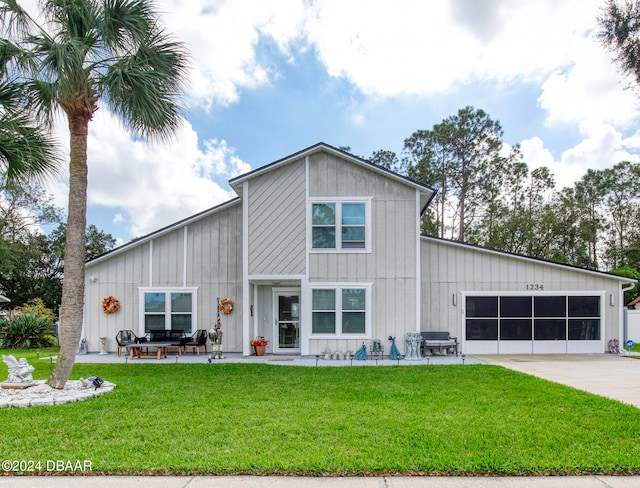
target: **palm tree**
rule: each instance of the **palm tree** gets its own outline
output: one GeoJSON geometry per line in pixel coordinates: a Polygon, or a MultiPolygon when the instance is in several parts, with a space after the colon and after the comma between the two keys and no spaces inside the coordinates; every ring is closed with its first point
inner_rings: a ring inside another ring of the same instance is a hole
{"type": "Polygon", "coordinates": [[[87,145],[88,125],[97,109],[104,104],[133,132],[146,137],[168,138],[180,124],[180,102],[188,59],[187,53],[182,44],[171,39],[160,26],[152,1],[145,0],[40,0],[40,12],[44,20],[41,26],[14,0],[0,0],[0,20],[9,39],[22,49],[22,63],[11,66],[23,77],[32,106],[43,120],[50,122],[56,111],[62,111],[66,116],[70,132],[69,193],[63,288],[60,315],[61,346],[57,362],[48,382],[53,388],[63,388],[70,375],[81,334],[83,318],[86,209],[87,193],[87,145]]]}
{"type": "Polygon", "coordinates": [[[4,185],[9,185],[14,181],[41,177],[54,173],[58,166],[59,161],[53,140],[48,133],[37,125],[24,102],[23,91],[21,84],[10,78],[5,67],[11,60],[15,52],[10,44],[5,43],[0,38],[0,179],[4,180],[4,185]]]}

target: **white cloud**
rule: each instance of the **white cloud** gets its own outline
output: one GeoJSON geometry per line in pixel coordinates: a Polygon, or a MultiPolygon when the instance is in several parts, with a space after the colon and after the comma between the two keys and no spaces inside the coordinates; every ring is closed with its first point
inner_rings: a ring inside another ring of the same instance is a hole
{"type": "Polygon", "coordinates": [[[194,69],[191,75],[191,93],[195,100],[203,100],[208,104],[228,104],[237,101],[240,90],[253,88],[269,82],[276,74],[269,60],[261,60],[256,58],[256,47],[262,37],[274,43],[285,55],[289,55],[291,43],[300,36],[300,24],[304,16],[303,3],[299,0],[280,0],[276,2],[266,2],[259,0],[234,0],[222,1],[200,0],[164,0],[159,3],[167,30],[185,43],[192,54],[194,69]]]}
{"type": "MultiPolygon", "coordinates": [[[[589,168],[607,167],[623,159],[638,160],[633,151],[640,150],[640,133],[631,135],[624,133],[639,117],[635,94],[622,89],[624,84],[604,50],[592,39],[601,0],[538,0],[534,3],[499,0],[400,1],[352,0],[158,0],[167,30],[186,43],[193,56],[190,96],[192,106],[208,108],[235,103],[243,91],[274,82],[280,75],[277,62],[294,62],[301,50],[312,50],[329,75],[347,79],[371,100],[401,95],[416,96],[464,90],[464,83],[490,81],[497,86],[526,82],[541,87],[537,107],[545,112],[547,125],[577,126],[585,139],[571,148],[555,149],[556,159],[538,136],[522,141],[522,151],[531,167],[547,165],[555,175],[558,186],[569,186],[589,168]]],[[[231,197],[214,179],[221,176],[225,179],[250,169],[223,139],[199,140],[195,131],[187,123],[173,142],[152,146],[132,138],[101,108],[92,124],[89,145],[90,172],[89,204],[114,208],[121,215],[113,220],[130,225],[134,235],[141,235],[231,197]]],[[[348,104],[353,125],[366,130],[366,113],[354,102],[348,104]]],[[[52,185],[59,205],[66,205],[65,178],[52,185]]]]}
{"type": "Polygon", "coordinates": [[[319,0],[312,5],[306,27],[308,39],[331,75],[346,77],[365,92],[387,95],[432,93],[447,90],[455,84],[473,79],[493,80],[536,79],[572,61],[573,54],[593,26],[598,3],[581,0],[550,0],[531,2],[484,1],[475,3],[460,0],[447,2],[426,2],[418,0],[394,2],[364,0],[345,2],[338,0],[319,0]]]}
{"type": "MultiPolygon", "coordinates": [[[[106,109],[100,109],[91,123],[88,140],[89,180],[88,195],[88,205],[107,207],[120,210],[114,214],[113,222],[127,222],[132,236],[140,236],[232,198],[236,194],[226,190],[212,179],[218,178],[224,183],[228,178],[250,170],[250,166],[238,158],[225,141],[209,140],[203,142],[204,149],[199,148],[197,134],[187,122],[172,141],[154,144],[132,138],[106,109]]],[[[49,188],[58,196],[56,201],[66,207],[67,179],[63,177],[49,188]]]]}
{"type": "Polygon", "coordinates": [[[606,124],[594,125],[587,129],[586,137],[578,144],[563,151],[559,161],[554,158],[552,154],[544,145],[543,141],[536,137],[523,141],[521,147],[524,159],[531,169],[546,165],[554,175],[557,188],[572,186],[577,181],[590,169],[604,169],[624,160],[635,162],[640,162],[640,156],[631,152],[638,140],[634,137],[624,140],[619,132],[611,126],[606,124]]]}
{"type": "Polygon", "coordinates": [[[279,75],[272,59],[259,59],[256,49],[263,42],[273,43],[281,54],[294,63],[297,50],[312,48],[331,76],[346,78],[365,93],[391,96],[403,94],[428,94],[447,90],[457,83],[478,79],[487,80],[537,79],[570,63],[594,25],[599,6],[597,0],[539,0],[535,2],[513,2],[502,0],[427,2],[416,0],[393,2],[381,0],[320,0],[309,2],[302,0],[280,0],[273,2],[258,0],[164,0],[159,3],[167,29],[186,43],[193,55],[192,93],[194,98],[211,103],[230,104],[238,99],[240,91],[269,83],[279,75]]]}
{"type": "Polygon", "coordinates": [[[563,124],[575,124],[585,133],[589,131],[589,127],[604,123],[609,123],[619,127],[627,126],[637,118],[639,110],[636,94],[631,90],[624,89],[627,84],[612,64],[610,56],[593,40],[582,45],[573,65],[566,69],[554,72],[543,84],[538,103],[547,113],[547,121],[548,125],[563,124]]]}

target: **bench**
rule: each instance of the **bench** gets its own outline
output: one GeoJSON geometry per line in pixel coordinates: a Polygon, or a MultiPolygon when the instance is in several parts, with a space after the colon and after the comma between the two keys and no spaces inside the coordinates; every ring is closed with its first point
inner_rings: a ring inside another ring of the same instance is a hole
{"type": "Polygon", "coordinates": [[[422,339],[421,348],[422,355],[428,354],[428,350],[438,349],[440,355],[446,355],[448,349],[453,349],[456,356],[459,354],[458,343],[457,337],[451,338],[448,332],[433,331],[421,332],[422,339]]]}

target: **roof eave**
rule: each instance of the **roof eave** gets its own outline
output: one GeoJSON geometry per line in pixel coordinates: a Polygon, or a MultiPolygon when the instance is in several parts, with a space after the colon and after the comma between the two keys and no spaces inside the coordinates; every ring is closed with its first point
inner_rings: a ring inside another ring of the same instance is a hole
{"type": "Polygon", "coordinates": [[[636,279],[601,271],[584,268],[573,265],[558,262],[509,252],[467,243],[440,238],[435,236],[421,235],[421,239],[427,240],[431,240],[451,245],[468,248],[484,252],[497,254],[523,260],[530,261],[557,267],[568,268],[579,272],[583,272],[600,276],[605,276],[620,281],[622,284],[627,283],[636,283],[640,281],[636,279]]]}

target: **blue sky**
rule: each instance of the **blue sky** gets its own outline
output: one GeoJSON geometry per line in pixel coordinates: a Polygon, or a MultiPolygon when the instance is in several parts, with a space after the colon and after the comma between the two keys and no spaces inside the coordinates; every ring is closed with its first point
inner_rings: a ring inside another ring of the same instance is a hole
{"type": "MultiPolygon", "coordinates": [[[[319,0],[158,0],[165,27],[188,46],[193,58],[186,121],[174,140],[164,144],[149,144],[126,133],[103,106],[91,124],[89,140],[89,221],[125,242],[234,197],[226,181],[237,175],[286,156],[320,141],[336,146],[350,146],[353,153],[364,157],[381,148],[401,153],[404,139],[419,129],[429,129],[467,105],[482,109],[503,125],[505,144],[520,144],[530,168],[547,165],[555,175],[558,186],[570,185],[590,168],[606,168],[624,159],[638,161],[638,98],[612,64],[609,56],[594,38],[596,18],[604,1],[584,0],[441,0],[435,1],[319,0]]],[[[49,187],[59,205],[66,207],[66,182],[64,175],[49,187]]],[[[64,124],[60,124],[60,139],[67,145],[64,124]]]]}

